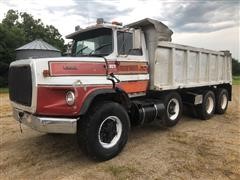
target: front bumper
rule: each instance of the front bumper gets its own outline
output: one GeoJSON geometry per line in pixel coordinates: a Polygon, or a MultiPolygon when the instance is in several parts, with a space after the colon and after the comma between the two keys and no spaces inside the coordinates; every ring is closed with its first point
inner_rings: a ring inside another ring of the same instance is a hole
{"type": "Polygon", "coordinates": [[[71,134],[75,134],[77,131],[77,118],[61,118],[45,117],[41,117],[35,116],[31,114],[27,113],[17,109],[14,109],[13,111],[13,115],[16,120],[21,123],[31,128],[40,132],[55,133],[71,134]]]}

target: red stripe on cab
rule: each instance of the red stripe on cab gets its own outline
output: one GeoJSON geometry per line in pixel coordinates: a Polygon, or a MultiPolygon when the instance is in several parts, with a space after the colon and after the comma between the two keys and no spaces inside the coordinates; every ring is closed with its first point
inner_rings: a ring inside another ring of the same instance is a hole
{"type": "MultiPolygon", "coordinates": [[[[66,61],[62,62],[49,62],[50,71],[50,75],[53,76],[70,76],[91,75],[106,75],[106,67],[105,69],[106,64],[103,62],[79,62],[81,61],[75,62],[69,62],[66,61]]],[[[148,73],[148,64],[145,62],[127,62],[109,61],[108,64],[109,68],[108,66],[109,73],[113,72],[115,74],[144,74],[148,73]]]]}
{"type": "Polygon", "coordinates": [[[50,75],[53,76],[62,76],[79,75],[104,75],[106,74],[105,63],[97,62],[49,62],[50,70],[50,75]]]}

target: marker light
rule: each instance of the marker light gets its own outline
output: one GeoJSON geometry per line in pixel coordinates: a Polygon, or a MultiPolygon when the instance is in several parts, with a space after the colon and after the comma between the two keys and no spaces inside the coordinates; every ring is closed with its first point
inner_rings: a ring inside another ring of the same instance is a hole
{"type": "Polygon", "coordinates": [[[122,23],[121,22],[113,21],[112,20],[112,24],[115,25],[122,26],[122,23]]]}
{"type": "Polygon", "coordinates": [[[73,92],[72,91],[68,91],[66,94],[66,101],[68,105],[72,106],[75,102],[75,96],[73,92]]]}
{"type": "Polygon", "coordinates": [[[97,19],[96,23],[99,24],[103,24],[104,23],[104,19],[102,18],[97,18],[97,19]]]}

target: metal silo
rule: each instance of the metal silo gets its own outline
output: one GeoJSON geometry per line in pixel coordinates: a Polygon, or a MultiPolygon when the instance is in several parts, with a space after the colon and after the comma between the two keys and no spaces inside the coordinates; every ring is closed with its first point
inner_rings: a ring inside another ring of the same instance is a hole
{"type": "Polygon", "coordinates": [[[41,39],[37,39],[33,41],[16,49],[16,58],[17,60],[21,59],[38,58],[59,57],[61,56],[61,51],[51,45],[47,43],[41,39]]]}

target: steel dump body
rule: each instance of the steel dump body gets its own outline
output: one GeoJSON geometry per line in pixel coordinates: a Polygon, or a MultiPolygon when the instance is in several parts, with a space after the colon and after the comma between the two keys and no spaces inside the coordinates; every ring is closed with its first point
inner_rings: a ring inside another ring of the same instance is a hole
{"type": "Polygon", "coordinates": [[[232,82],[231,67],[231,56],[227,53],[198,48],[188,46],[180,45],[169,42],[164,41],[160,41],[157,46],[156,51],[155,49],[154,67],[151,72],[151,78],[153,78],[153,83],[150,87],[155,90],[164,90],[181,88],[185,88],[214,85],[232,82]]]}
{"type": "Polygon", "coordinates": [[[167,90],[183,88],[188,88],[206,86],[216,85],[221,84],[231,84],[232,80],[231,69],[231,54],[227,51],[216,51],[171,43],[173,31],[168,27],[164,24],[156,20],[147,18],[142,20],[128,25],[128,27],[137,29],[141,29],[145,37],[146,47],[148,52],[150,84],[149,89],[152,90],[167,90]]]}

